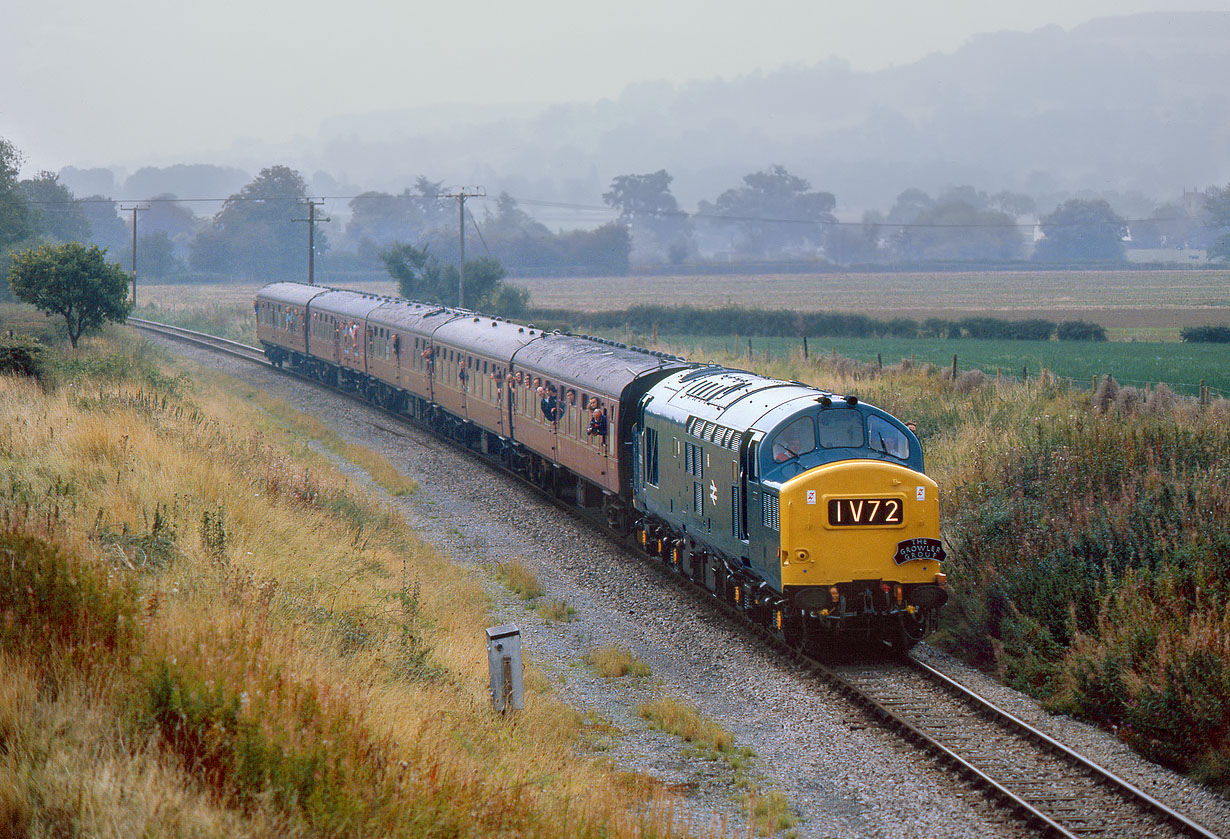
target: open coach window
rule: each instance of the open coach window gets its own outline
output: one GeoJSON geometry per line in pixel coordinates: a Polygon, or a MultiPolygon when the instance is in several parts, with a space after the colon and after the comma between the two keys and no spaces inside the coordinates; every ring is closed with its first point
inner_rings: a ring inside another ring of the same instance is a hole
{"type": "Polygon", "coordinates": [[[910,447],[907,436],[895,426],[880,416],[870,415],[867,422],[869,448],[875,451],[886,453],[893,457],[903,460],[909,459],[910,447]]]}

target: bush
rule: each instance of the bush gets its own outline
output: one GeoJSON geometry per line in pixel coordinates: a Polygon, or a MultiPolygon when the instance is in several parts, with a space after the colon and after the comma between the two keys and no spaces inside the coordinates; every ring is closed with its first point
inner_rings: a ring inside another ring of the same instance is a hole
{"type": "Polygon", "coordinates": [[[1180,332],[1182,341],[1193,343],[1230,343],[1230,325],[1224,325],[1216,326],[1210,325],[1199,327],[1186,327],[1180,332]]]}
{"type": "Polygon", "coordinates": [[[1059,323],[1056,329],[1056,335],[1059,340],[1078,340],[1103,342],[1107,340],[1105,328],[1095,323],[1076,320],[1078,321],[1066,321],[1059,323]]]}
{"type": "Polygon", "coordinates": [[[40,342],[31,338],[14,337],[0,340],[0,374],[6,373],[32,377],[41,381],[45,380],[47,369],[46,347],[40,342]]]}
{"type": "MultiPolygon", "coordinates": [[[[1134,414],[1103,416],[1085,413],[1039,421],[1005,455],[972,460],[945,498],[945,518],[952,545],[948,570],[953,596],[940,640],[981,666],[993,668],[1010,684],[1043,699],[1054,708],[1088,717],[1111,728],[1145,754],[1224,788],[1230,788],[1230,758],[1223,741],[1230,724],[1230,641],[1224,620],[1230,604],[1230,541],[1223,524],[1230,515],[1230,434],[1216,417],[1174,420],[1139,411],[1142,391],[1119,387],[1107,405],[1131,401],[1134,414]]],[[[1159,388],[1154,393],[1160,405],[1170,393],[1159,388]]]]}

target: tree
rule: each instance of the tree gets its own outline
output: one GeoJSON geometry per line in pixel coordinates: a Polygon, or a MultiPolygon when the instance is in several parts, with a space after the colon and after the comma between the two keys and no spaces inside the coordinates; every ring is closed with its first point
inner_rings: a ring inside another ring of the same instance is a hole
{"type": "Polygon", "coordinates": [[[398,242],[412,241],[421,242],[432,241],[441,245],[447,237],[456,238],[456,225],[455,204],[439,199],[445,188],[442,181],[433,181],[421,175],[416,178],[414,188],[407,188],[400,194],[371,191],[361,194],[350,200],[351,217],[345,229],[346,239],[355,252],[366,258],[375,258],[378,263],[381,250],[398,242]]]}
{"type": "Polygon", "coordinates": [[[70,190],[59,182],[59,175],[43,169],[32,179],[22,180],[19,185],[33,209],[40,233],[51,240],[59,242],[84,242],[89,238],[90,228],[88,220],[70,190]]]}
{"type": "MultiPolygon", "coordinates": [[[[8,276],[11,254],[21,247],[32,243],[37,233],[36,216],[24,193],[18,186],[22,155],[10,141],[0,137],[0,276],[8,276]]],[[[12,294],[8,282],[0,283],[0,300],[12,300],[12,294]]]]}
{"type": "Polygon", "coordinates": [[[109,198],[99,195],[91,195],[81,200],[79,205],[89,225],[88,243],[97,245],[105,250],[110,249],[118,250],[130,244],[131,238],[127,226],[117,213],[117,204],[109,198]]]}
{"type": "Polygon", "coordinates": [[[833,227],[826,238],[825,247],[826,256],[838,265],[864,264],[875,262],[879,255],[879,241],[881,233],[881,215],[876,211],[866,211],[861,224],[838,226],[833,227]]]}
{"type": "Polygon", "coordinates": [[[1212,260],[1230,261],[1230,184],[1223,188],[1211,187],[1206,192],[1205,210],[1207,222],[1206,223],[1214,238],[1208,249],[1208,256],[1212,260]]]}
{"type": "Polygon", "coordinates": [[[621,211],[620,220],[630,228],[634,248],[651,259],[681,262],[694,248],[691,223],[670,191],[671,176],[663,169],[653,173],[640,175],[621,175],[613,179],[610,190],[602,195],[605,203],[621,211]]]}
{"type": "Polygon", "coordinates": [[[50,315],[61,315],[65,318],[70,343],[75,350],[82,334],[99,330],[106,321],[121,322],[130,314],[131,306],[127,293],[130,276],[116,263],[107,263],[102,249],[71,241],[61,245],[46,245],[14,255],[9,273],[9,280],[17,298],[32,305],[50,315]]]}
{"type": "Polygon", "coordinates": [[[1125,246],[1122,239],[1129,234],[1125,220],[1115,213],[1105,200],[1090,200],[1074,199],[1065,202],[1040,220],[1043,238],[1037,244],[1033,260],[1041,262],[1066,262],[1119,261],[1123,259],[1125,246]]]}
{"type": "Polygon", "coordinates": [[[897,249],[901,258],[911,261],[936,261],[947,262],[970,261],[1007,261],[1021,259],[1024,243],[1013,217],[1005,213],[976,207],[964,201],[941,199],[917,215],[908,227],[902,228],[896,240],[897,249]]]}
{"type": "MultiPolygon", "coordinates": [[[[176,195],[169,193],[161,193],[148,200],[148,209],[141,214],[138,222],[139,234],[142,239],[148,235],[164,234],[174,250],[175,259],[180,260],[188,257],[191,241],[204,221],[189,208],[176,200],[176,195]]],[[[141,243],[138,242],[138,261],[144,261],[146,257],[141,243]]]]}
{"type": "MultiPolygon", "coordinates": [[[[425,247],[419,248],[406,244],[399,244],[384,252],[382,258],[389,273],[397,280],[400,294],[408,299],[449,306],[457,306],[459,301],[459,272],[455,265],[442,263],[425,247]]],[[[466,300],[474,310],[509,316],[522,314],[528,306],[529,296],[523,289],[505,285],[503,281],[506,272],[498,260],[486,257],[466,262],[465,281],[466,300]]]]}
{"type": "MultiPolygon", "coordinates": [[[[166,232],[160,230],[149,234],[140,234],[137,245],[138,259],[138,268],[142,275],[150,277],[163,278],[182,270],[183,266],[179,259],[173,242],[166,232]]],[[[128,252],[125,258],[130,262],[132,253],[128,252]]],[[[131,251],[131,242],[126,250],[131,251]]]]}
{"type": "Polygon", "coordinates": [[[935,202],[925,191],[917,188],[909,188],[898,195],[893,206],[890,210],[886,220],[888,224],[910,224],[920,215],[934,206],[935,202]]]}
{"type": "MultiPolygon", "coordinates": [[[[286,166],[274,166],[262,170],[253,181],[228,198],[207,229],[193,240],[190,259],[194,267],[217,272],[233,272],[250,277],[262,279],[303,277],[307,269],[307,237],[302,225],[291,222],[305,212],[306,184],[298,173],[286,166]]],[[[316,250],[321,253],[329,248],[326,237],[319,230],[315,237],[316,250]]]]}
{"type": "Polygon", "coordinates": [[[835,196],[827,192],[811,192],[809,181],[789,173],[782,165],[773,165],[769,169],[743,176],[744,185],[721,194],[714,203],[700,202],[700,212],[705,215],[716,216],[725,223],[734,225],[743,233],[742,250],[751,255],[779,252],[792,248],[821,245],[825,237],[824,226],[836,222],[831,212],[836,206],[835,196]]]}

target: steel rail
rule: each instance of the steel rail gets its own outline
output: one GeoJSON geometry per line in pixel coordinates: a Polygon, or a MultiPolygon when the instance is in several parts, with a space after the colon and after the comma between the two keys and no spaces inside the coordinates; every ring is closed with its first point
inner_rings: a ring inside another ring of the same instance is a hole
{"type": "MultiPolygon", "coordinates": [[[[660,557],[654,556],[610,529],[600,515],[590,515],[517,472],[407,416],[373,404],[352,391],[330,385],[315,378],[269,364],[260,348],[178,327],[132,318],[128,321],[139,329],[253,362],[269,370],[352,399],[402,423],[424,432],[454,449],[475,457],[476,461],[512,477],[558,509],[580,521],[595,525],[598,532],[617,546],[632,553],[698,601],[733,617],[780,653],[817,676],[856,704],[889,724],[909,740],[956,769],[958,775],[987,792],[1019,816],[1022,821],[1049,834],[1074,839],[1095,835],[1096,830],[1070,831],[1004,785],[824,663],[781,641],[764,627],[750,620],[741,610],[713,596],[660,557]]],[[[1160,817],[1181,832],[1199,839],[1220,839],[1219,835],[1189,819],[1113,773],[1052,738],[943,673],[909,655],[903,662],[950,693],[974,708],[979,715],[1022,736],[1093,777],[1136,806],[1160,817]]],[[[389,433],[401,434],[397,430],[376,425],[389,433]]]]}
{"type": "Polygon", "coordinates": [[[1161,816],[1179,830],[1202,839],[1219,839],[1218,835],[1182,815],[1124,779],[1087,758],[978,694],[930,665],[911,656],[908,663],[927,677],[975,708],[980,713],[1007,727],[1015,730],[1102,781],[1106,785],[1145,808],[1161,816]]]}

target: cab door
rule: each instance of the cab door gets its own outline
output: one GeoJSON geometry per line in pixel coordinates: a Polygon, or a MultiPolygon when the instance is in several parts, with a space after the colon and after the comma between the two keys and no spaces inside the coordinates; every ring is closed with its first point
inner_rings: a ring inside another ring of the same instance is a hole
{"type": "Polygon", "coordinates": [[[745,554],[749,543],[750,527],[759,526],[762,510],[762,496],[758,466],[759,448],[764,434],[760,432],[750,431],[744,433],[739,450],[738,503],[738,518],[736,523],[738,530],[738,538],[744,547],[745,554]]]}

